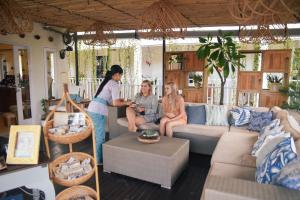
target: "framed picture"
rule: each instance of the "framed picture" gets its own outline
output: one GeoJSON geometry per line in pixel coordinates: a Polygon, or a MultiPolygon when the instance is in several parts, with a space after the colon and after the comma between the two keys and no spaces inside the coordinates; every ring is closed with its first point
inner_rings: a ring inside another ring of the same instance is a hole
{"type": "Polygon", "coordinates": [[[39,152],[40,142],[41,130],[41,126],[37,125],[15,125],[10,127],[10,131],[8,148],[6,164],[37,164],[38,162],[39,152]]]}

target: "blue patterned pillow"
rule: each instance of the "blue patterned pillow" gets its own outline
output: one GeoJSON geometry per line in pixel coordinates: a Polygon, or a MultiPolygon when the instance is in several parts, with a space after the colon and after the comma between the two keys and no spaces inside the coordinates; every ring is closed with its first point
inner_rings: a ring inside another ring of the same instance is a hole
{"type": "Polygon", "coordinates": [[[262,183],[267,184],[273,183],[274,179],[285,165],[297,157],[293,138],[292,137],[288,137],[277,145],[275,147],[270,153],[266,155],[262,163],[257,167],[256,174],[256,180],[258,183],[262,183]]]}
{"type": "Polygon", "coordinates": [[[270,124],[272,120],[272,112],[261,112],[251,111],[251,114],[250,121],[248,129],[251,131],[255,131],[260,132],[263,128],[264,127],[270,124]]]}
{"type": "Polygon", "coordinates": [[[198,106],[186,106],[186,111],[188,118],[187,124],[198,124],[205,125],[206,121],[206,116],[205,105],[202,105],[198,106]]]}
{"type": "Polygon", "coordinates": [[[292,161],[285,166],[280,172],[278,176],[275,178],[274,183],[274,184],[285,187],[290,189],[299,190],[300,190],[300,157],[298,157],[292,161]]]}
{"type": "Polygon", "coordinates": [[[237,126],[241,126],[249,123],[251,115],[250,109],[245,108],[241,108],[240,107],[230,110],[230,114],[232,119],[231,121],[230,119],[231,125],[237,126]]]}

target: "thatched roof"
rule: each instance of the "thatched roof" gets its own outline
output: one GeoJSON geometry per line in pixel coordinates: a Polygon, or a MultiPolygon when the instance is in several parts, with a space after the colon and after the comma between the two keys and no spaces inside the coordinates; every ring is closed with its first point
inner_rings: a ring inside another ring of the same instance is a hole
{"type": "MultiPolygon", "coordinates": [[[[84,31],[86,27],[97,21],[103,22],[114,25],[118,29],[128,30],[129,29],[136,29],[139,23],[139,17],[145,12],[147,12],[147,7],[157,0],[16,0],[17,3],[28,11],[32,17],[34,21],[49,25],[53,25],[67,28],[71,30],[84,31]]],[[[231,25],[238,25],[231,16],[228,8],[232,2],[231,0],[171,0],[172,3],[185,18],[187,19],[189,27],[231,25]]],[[[289,21],[290,23],[299,22],[300,20],[295,17],[289,21]]]]}

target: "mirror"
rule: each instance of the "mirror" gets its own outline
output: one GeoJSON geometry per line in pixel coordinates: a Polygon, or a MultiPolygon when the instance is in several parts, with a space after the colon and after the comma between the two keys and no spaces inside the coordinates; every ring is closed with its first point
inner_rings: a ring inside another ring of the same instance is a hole
{"type": "Polygon", "coordinates": [[[32,118],[31,109],[30,87],[30,81],[28,61],[28,50],[26,49],[18,49],[19,68],[19,74],[17,78],[19,79],[18,87],[20,88],[22,96],[23,111],[23,115],[24,119],[28,119],[32,118]]]}
{"type": "Polygon", "coordinates": [[[46,54],[46,67],[47,77],[46,75],[47,81],[47,89],[48,99],[52,99],[55,98],[55,53],[51,51],[47,51],[46,54]]]}

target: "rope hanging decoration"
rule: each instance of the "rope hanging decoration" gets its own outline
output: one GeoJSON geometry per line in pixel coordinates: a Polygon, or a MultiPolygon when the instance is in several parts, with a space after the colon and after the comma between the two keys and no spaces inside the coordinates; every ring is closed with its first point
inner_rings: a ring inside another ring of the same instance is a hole
{"type": "Polygon", "coordinates": [[[264,42],[268,43],[277,42],[284,42],[288,37],[287,27],[286,24],[290,21],[300,17],[300,6],[297,0],[272,0],[271,2],[268,0],[232,0],[229,9],[229,11],[232,17],[240,26],[240,32],[239,37],[241,41],[249,43],[264,42]],[[252,25],[257,24],[257,28],[246,25],[252,25]]]}
{"type": "Polygon", "coordinates": [[[183,38],[187,31],[187,24],[188,24],[187,20],[176,8],[172,3],[167,0],[160,0],[155,2],[149,7],[145,10],[143,15],[141,17],[141,22],[138,28],[145,30],[138,31],[139,36],[143,38],[149,38],[154,39],[163,37],[168,38],[183,38]]]}
{"type": "Polygon", "coordinates": [[[21,34],[27,32],[32,32],[33,28],[33,22],[29,14],[13,0],[1,0],[0,3],[0,30],[2,33],[21,34]]]}
{"type": "Polygon", "coordinates": [[[108,45],[112,45],[116,43],[116,37],[114,33],[113,32],[113,26],[109,24],[102,22],[94,22],[87,30],[84,34],[85,36],[85,40],[83,40],[84,44],[88,45],[99,46],[108,45]]]}

